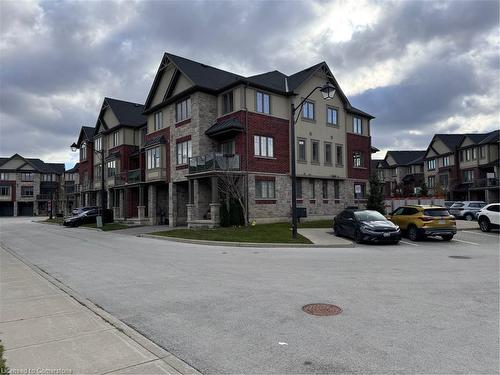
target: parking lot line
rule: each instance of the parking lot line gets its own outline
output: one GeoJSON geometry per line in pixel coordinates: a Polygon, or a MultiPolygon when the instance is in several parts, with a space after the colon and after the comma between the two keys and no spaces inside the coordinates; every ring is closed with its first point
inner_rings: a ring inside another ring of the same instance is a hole
{"type": "Polygon", "coordinates": [[[456,239],[452,240],[455,241],[469,244],[477,246],[481,245],[480,244],[472,242],[462,240],[456,239]]]}
{"type": "Polygon", "coordinates": [[[419,245],[414,243],[401,240],[400,239],[400,243],[408,244],[409,245],[416,246],[418,247],[419,245]]]}
{"type": "Polygon", "coordinates": [[[482,236],[489,237],[498,237],[498,235],[492,233],[492,234],[483,233],[481,232],[467,231],[463,231],[464,233],[468,233],[482,236]]]}

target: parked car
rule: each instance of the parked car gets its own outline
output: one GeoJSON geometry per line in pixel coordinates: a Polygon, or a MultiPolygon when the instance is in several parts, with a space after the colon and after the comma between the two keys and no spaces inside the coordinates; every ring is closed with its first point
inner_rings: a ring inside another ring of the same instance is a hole
{"type": "Polygon", "coordinates": [[[417,241],[426,236],[439,236],[446,241],[450,241],[457,232],[455,218],[450,214],[446,208],[438,206],[410,205],[400,207],[388,215],[388,219],[399,226],[402,231],[406,232],[409,238],[413,241],[417,241]]]}
{"type": "MultiPolygon", "coordinates": [[[[66,218],[63,223],[64,226],[76,227],[83,224],[96,223],[101,210],[96,208],[92,208],[92,209],[84,211],[77,215],[71,216],[66,218]]],[[[108,223],[113,222],[113,214],[112,210],[106,209],[105,208],[103,218],[103,223],[108,223]]]]}
{"type": "Polygon", "coordinates": [[[494,203],[485,206],[478,212],[477,217],[480,229],[484,232],[488,232],[492,229],[500,229],[500,203],[494,203]]]}
{"type": "Polygon", "coordinates": [[[73,209],[72,214],[73,215],[78,215],[84,212],[94,209],[98,209],[98,207],[92,206],[87,206],[85,207],[80,207],[73,209]]]}
{"type": "Polygon", "coordinates": [[[459,202],[455,202],[450,208],[450,213],[459,219],[464,219],[468,221],[473,221],[476,217],[476,213],[480,211],[486,204],[485,202],[481,201],[463,201],[459,202]]]}
{"type": "Polygon", "coordinates": [[[444,206],[449,209],[455,202],[456,201],[444,201],[444,206]]]}
{"type": "Polygon", "coordinates": [[[386,219],[383,215],[376,211],[369,210],[347,209],[340,213],[334,218],[333,225],[333,229],[336,235],[349,237],[354,239],[358,244],[366,241],[373,242],[387,242],[397,244],[401,238],[401,232],[398,226],[386,219]]]}

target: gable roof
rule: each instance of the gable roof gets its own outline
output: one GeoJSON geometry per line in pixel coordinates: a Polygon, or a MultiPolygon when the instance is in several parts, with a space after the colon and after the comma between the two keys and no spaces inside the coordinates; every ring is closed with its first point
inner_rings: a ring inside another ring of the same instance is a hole
{"type": "MultiPolygon", "coordinates": [[[[162,76],[168,62],[173,63],[178,71],[185,75],[195,85],[188,90],[200,89],[215,94],[230,88],[238,84],[247,84],[286,96],[297,95],[294,91],[299,87],[319,70],[322,69],[333,84],[346,106],[346,111],[373,119],[374,117],[367,113],[356,108],[352,107],[330,70],[328,66],[324,61],[307,68],[288,76],[281,72],[276,70],[246,77],[220,69],[166,52],[163,57],[148,95],[144,108],[146,114],[152,109],[150,105],[154,97],[154,93],[158,87],[162,76]]],[[[168,103],[168,99],[152,107],[156,108],[163,104],[168,103]]]]}
{"type": "Polygon", "coordinates": [[[83,141],[92,141],[95,133],[95,128],[93,127],[86,126],[82,126],[76,143],[79,147],[83,141]]]}
{"type": "Polygon", "coordinates": [[[205,133],[208,136],[216,136],[233,132],[242,132],[244,129],[244,127],[238,119],[234,118],[230,118],[216,123],[206,130],[205,133]]]}
{"type": "Polygon", "coordinates": [[[487,134],[487,136],[478,143],[480,144],[496,143],[500,141],[500,130],[496,130],[487,134]]]}
{"type": "Polygon", "coordinates": [[[147,119],[143,114],[144,108],[144,104],[135,103],[106,97],[104,100],[109,106],[117,118],[120,125],[134,127],[139,127],[147,123],[147,119]]]}
{"type": "Polygon", "coordinates": [[[441,140],[450,150],[454,150],[462,141],[464,137],[468,135],[469,134],[435,134],[434,138],[437,138],[441,140]]]}
{"type": "Polygon", "coordinates": [[[372,160],[371,161],[371,168],[372,170],[377,168],[379,164],[383,168],[389,168],[389,166],[386,160],[384,159],[374,159],[372,160]]]}
{"type": "Polygon", "coordinates": [[[386,156],[384,160],[390,155],[395,161],[397,166],[403,166],[415,164],[419,164],[423,163],[423,158],[427,150],[403,150],[401,151],[387,151],[386,156]]]}
{"type": "MultiPolygon", "coordinates": [[[[49,173],[60,174],[64,173],[65,169],[65,165],[62,163],[44,163],[41,159],[35,158],[25,158],[17,153],[9,157],[4,157],[0,158],[0,167],[8,161],[13,159],[17,157],[23,160],[27,164],[31,166],[35,171],[42,173],[49,173]]],[[[22,165],[23,166],[26,164],[22,165]]]]}

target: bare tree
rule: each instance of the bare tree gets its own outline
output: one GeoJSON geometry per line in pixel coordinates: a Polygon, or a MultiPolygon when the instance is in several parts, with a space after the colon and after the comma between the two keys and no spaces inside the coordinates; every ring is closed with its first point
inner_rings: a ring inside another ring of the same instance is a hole
{"type": "MultiPolygon", "coordinates": [[[[228,198],[231,198],[238,202],[242,210],[244,218],[245,226],[249,225],[248,224],[246,219],[247,217],[247,212],[245,190],[245,177],[243,174],[229,170],[223,170],[218,176],[218,190],[228,198]]],[[[226,204],[229,204],[229,200],[226,198],[226,204]]]]}

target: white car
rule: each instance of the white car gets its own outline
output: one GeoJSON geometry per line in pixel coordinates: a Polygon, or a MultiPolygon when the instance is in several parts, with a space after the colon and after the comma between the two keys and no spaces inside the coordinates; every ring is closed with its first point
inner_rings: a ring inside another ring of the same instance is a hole
{"type": "Polygon", "coordinates": [[[500,203],[494,203],[485,206],[477,213],[477,217],[480,228],[483,232],[488,232],[492,229],[500,229],[500,203]]]}

